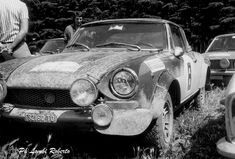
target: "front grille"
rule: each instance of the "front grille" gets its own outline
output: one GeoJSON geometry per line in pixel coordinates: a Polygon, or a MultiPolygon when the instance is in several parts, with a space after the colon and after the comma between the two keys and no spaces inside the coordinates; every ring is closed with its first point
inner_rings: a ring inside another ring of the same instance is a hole
{"type": "MultiPolygon", "coordinates": [[[[210,60],[211,64],[211,69],[223,69],[223,70],[225,69],[221,68],[220,64],[220,60],[210,60]]],[[[230,61],[230,66],[225,70],[235,70],[235,60],[231,60],[230,58],[229,63],[230,61]]]]}
{"type": "Polygon", "coordinates": [[[39,89],[8,89],[7,95],[5,101],[10,103],[19,105],[36,107],[53,108],[61,108],[76,107],[78,106],[74,103],[73,102],[70,97],[69,90],[59,90],[39,89]],[[50,103],[46,102],[45,97],[45,96],[49,94],[50,94],[54,96],[55,98],[54,102],[50,103]]]}

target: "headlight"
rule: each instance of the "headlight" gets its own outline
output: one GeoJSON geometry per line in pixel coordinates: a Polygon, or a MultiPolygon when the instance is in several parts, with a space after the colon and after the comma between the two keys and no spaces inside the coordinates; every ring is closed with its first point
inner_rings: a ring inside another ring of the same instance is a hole
{"type": "Polygon", "coordinates": [[[228,68],[230,65],[230,63],[228,59],[221,59],[220,62],[220,67],[224,69],[228,68]]]}
{"type": "Polygon", "coordinates": [[[92,118],[94,123],[99,126],[108,126],[111,122],[113,117],[113,113],[112,109],[108,106],[104,104],[100,104],[96,106],[95,106],[92,112],[92,118]]]}
{"type": "Polygon", "coordinates": [[[135,93],[138,86],[138,77],[134,71],[128,68],[123,68],[114,72],[113,76],[110,81],[110,85],[111,89],[114,94],[115,95],[122,98],[126,98],[130,97],[135,93]]]}
{"type": "Polygon", "coordinates": [[[0,83],[0,101],[1,101],[6,97],[7,91],[6,83],[5,82],[1,80],[0,83]]]}
{"type": "Polygon", "coordinates": [[[96,87],[92,81],[87,79],[78,79],[73,83],[71,88],[70,90],[70,94],[72,101],[76,104],[80,106],[88,106],[93,103],[96,99],[98,94],[97,88],[96,87]]]}

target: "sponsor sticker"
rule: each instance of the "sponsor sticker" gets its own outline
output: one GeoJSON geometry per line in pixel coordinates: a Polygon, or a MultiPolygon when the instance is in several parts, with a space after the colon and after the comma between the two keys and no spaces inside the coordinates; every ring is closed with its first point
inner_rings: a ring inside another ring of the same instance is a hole
{"type": "Polygon", "coordinates": [[[154,73],[158,71],[166,69],[165,68],[165,66],[163,62],[159,59],[150,59],[152,60],[148,60],[144,62],[149,68],[152,73],[154,73]]]}
{"type": "Polygon", "coordinates": [[[111,27],[110,25],[109,31],[112,30],[123,30],[123,25],[112,25],[111,27]]]}
{"type": "Polygon", "coordinates": [[[79,64],[75,62],[65,61],[58,61],[54,62],[48,62],[38,65],[29,71],[32,72],[45,72],[43,71],[52,72],[74,72],[78,70],[82,65],[79,65],[79,64]]]}

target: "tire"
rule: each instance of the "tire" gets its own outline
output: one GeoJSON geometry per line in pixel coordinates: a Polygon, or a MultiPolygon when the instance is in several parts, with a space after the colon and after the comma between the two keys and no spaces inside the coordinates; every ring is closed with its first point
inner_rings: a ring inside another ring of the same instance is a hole
{"type": "Polygon", "coordinates": [[[206,78],[205,89],[206,91],[210,91],[211,89],[211,83],[210,76],[210,72],[208,69],[206,78]]]}
{"type": "Polygon", "coordinates": [[[202,108],[205,103],[205,96],[206,94],[205,87],[201,88],[200,88],[198,93],[195,98],[194,97],[195,103],[194,104],[196,108],[202,108]]]}
{"type": "Polygon", "coordinates": [[[146,140],[144,141],[148,142],[145,144],[151,145],[158,148],[159,150],[164,149],[168,149],[173,139],[173,117],[174,119],[173,110],[173,106],[170,94],[168,93],[167,92],[166,100],[162,114],[154,121],[153,126],[147,133],[146,136],[146,140]]]}

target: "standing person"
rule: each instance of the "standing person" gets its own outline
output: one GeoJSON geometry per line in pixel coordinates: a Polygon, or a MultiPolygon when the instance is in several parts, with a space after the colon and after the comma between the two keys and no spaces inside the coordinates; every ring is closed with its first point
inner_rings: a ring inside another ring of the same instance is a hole
{"type": "Polygon", "coordinates": [[[73,23],[69,25],[65,28],[64,35],[65,42],[68,43],[75,32],[81,25],[82,23],[82,19],[81,12],[78,12],[74,14],[73,17],[73,23]]]}
{"type": "Polygon", "coordinates": [[[28,13],[28,9],[25,3],[19,0],[0,0],[0,51],[2,52],[2,56],[4,60],[8,60],[14,58],[20,58],[24,57],[31,56],[30,50],[29,50],[28,46],[25,41],[25,37],[28,31],[28,21],[29,17],[28,13]]]}

